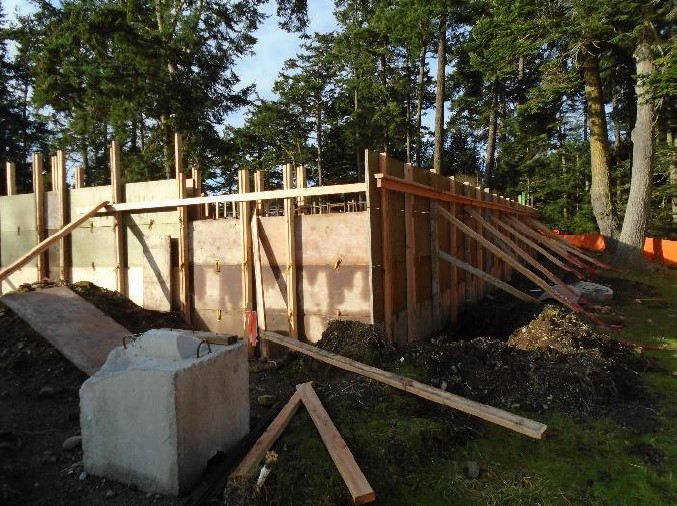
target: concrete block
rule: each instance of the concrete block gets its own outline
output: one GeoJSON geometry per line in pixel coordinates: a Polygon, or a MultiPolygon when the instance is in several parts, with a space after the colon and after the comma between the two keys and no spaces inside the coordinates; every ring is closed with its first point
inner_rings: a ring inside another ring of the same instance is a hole
{"type": "Polygon", "coordinates": [[[135,485],[144,491],[178,495],[185,494],[199,481],[209,459],[219,450],[227,451],[249,432],[249,404],[247,352],[241,341],[229,346],[211,345],[211,354],[204,345],[200,349],[200,359],[195,356],[201,338],[212,334],[176,330],[160,329],[147,332],[125,348],[119,347],[113,350],[101,370],[85,382],[80,389],[81,427],[85,469],[88,473],[135,485]]]}

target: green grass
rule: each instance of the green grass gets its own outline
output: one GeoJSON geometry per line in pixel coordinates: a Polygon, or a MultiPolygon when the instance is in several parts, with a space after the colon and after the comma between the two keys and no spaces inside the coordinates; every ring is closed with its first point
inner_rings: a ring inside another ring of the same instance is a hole
{"type": "MultiPolygon", "coordinates": [[[[341,400],[328,411],[377,494],[379,504],[396,506],[422,505],[676,505],[675,466],[677,458],[677,378],[673,373],[677,366],[677,273],[671,273],[631,274],[627,278],[654,286],[670,306],[659,308],[652,304],[628,304],[620,309],[627,324],[618,337],[635,342],[666,345],[674,350],[646,351],[660,366],[643,373],[647,388],[655,402],[661,429],[651,432],[637,432],[606,418],[577,422],[557,413],[547,415],[519,412],[549,425],[550,431],[546,440],[538,441],[487,423],[482,437],[459,437],[445,420],[423,412],[420,401],[411,396],[388,389],[384,398],[376,405],[361,405],[341,400]],[[632,450],[642,446],[654,448],[662,458],[658,463],[650,463],[632,450]],[[484,472],[479,479],[466,478],[462,470],[467,461],[477,462],[484,472]]],[[[349,503],[349,495],[308,415],[301,410],[274,448],[280,453],[280,460],[270,480],[263,503],[328,505],[349,503]]],[[[403,364],[398,372],[416,378],[418,372],[403,364]]]]}

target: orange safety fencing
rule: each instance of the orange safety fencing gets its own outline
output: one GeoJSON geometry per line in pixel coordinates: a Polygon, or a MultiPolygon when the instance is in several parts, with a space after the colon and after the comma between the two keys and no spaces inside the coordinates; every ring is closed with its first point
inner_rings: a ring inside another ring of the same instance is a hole
{"type": "MultiPolygon", "coordinates": [[[[677,241],[673,241],[665,239],[646,237],[644,247],[644,256],[649,260],[668,265],[677,265],[677,241]]],[[[603,236],[599,234],[582,234],[572,235],[560,234],[561,237],[573,245],[586,250],[597,252],[601,252],[605,250],[606,244],[603,236]]]]}

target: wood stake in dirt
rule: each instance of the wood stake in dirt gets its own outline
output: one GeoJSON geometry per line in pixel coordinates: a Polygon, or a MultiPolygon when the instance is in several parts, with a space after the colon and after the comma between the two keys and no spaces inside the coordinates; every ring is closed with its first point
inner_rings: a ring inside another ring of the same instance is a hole
{"type": "Polygon", "coordinates": [[[263,331],[262,338],[283,346],[339,368],[358,374],[440,404],[451,407],[536,439],[544,439],[547,430],[547,426],[538,422],[444,391],[414,380],[364,364],[272,332],[263,331]]]}

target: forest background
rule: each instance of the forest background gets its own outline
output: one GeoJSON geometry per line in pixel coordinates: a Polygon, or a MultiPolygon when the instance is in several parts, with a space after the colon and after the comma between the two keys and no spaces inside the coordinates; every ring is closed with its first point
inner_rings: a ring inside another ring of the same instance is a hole
{"type": "Polygon", "coordinates": [[[626,264],[640,259],[644,235],[677,238],[677,183],[674,98],[677,90],[677,61],[673,26],[677,11],[673,2],[657,0],[375,0],[334,0],[335,29],[328,33],[309,33],[307,0],[279,0],[273,4],[280,27],[304,38],[298,55],[286,61],[275,82],[273,98],[261,99],[254,85],[243,86],[235,72],[238,62],[250,57],[269,2],[262,0],[33,0],[29,14],[0,19],[0,163],[15,162],[19,189],[31,191],[31,153],[66,149],[72,162],[84,166],[88,186],[109,182],[108,147],[113,138],[122,144],[124,182],[173,177],[172,133],[182,132],[188,168],[198,167],[210,193],[234,191],[238,169],[264,170],[272,186],[279,180],[278,167],[285,162],[306,165],[311,185],[352,181],[363,177],[364,149],[384,151],[392,156],[535,204],[547,224],[568,233],[601,231],[626,264]],[[236,111],[244,111],[244,124],[232,127],[227,120],[236,111]],[[426,114],[434,115],[433,126],[423,120],[426,114]]]}

